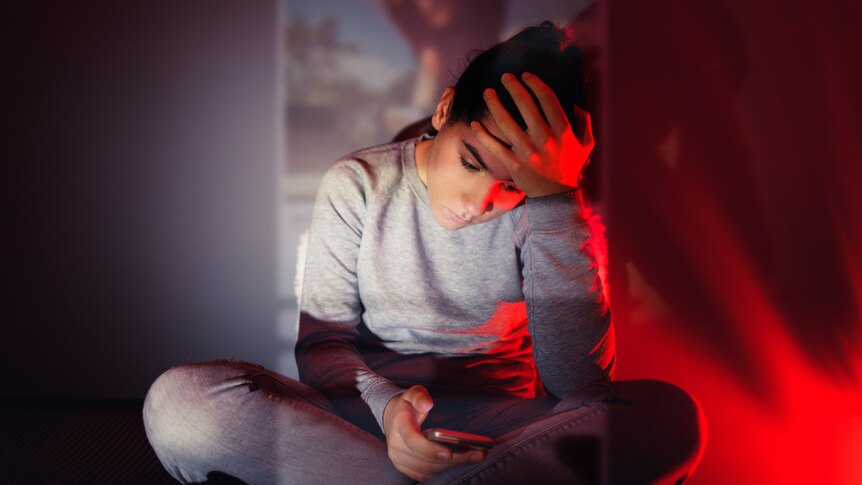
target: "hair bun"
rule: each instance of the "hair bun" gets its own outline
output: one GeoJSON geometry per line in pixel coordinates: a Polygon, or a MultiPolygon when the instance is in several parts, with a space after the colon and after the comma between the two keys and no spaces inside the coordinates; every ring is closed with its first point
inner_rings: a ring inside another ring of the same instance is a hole
{"type": "Polygon", "coordinates": [[[581,50],[573,40],[570,40],[562,49],[563,54],[572,60],[576,62],[579,66],[583,67],[583,56],[581,50]]]}
{"type": "Polygon", "coordinates": [[[552,21],[547,20],[538,25],[526,28],[514,36],[511,40],[529,43],[559,50],[565,55],[582,66],[583,57],[580,50],[574,41],[574,30],[571,28],[563,28],[559,27],[552,21]]]}
{"type": "Polygon", "coordinates": [[[546,21],[538,25],[527,27],[507,40],[499,43],[475,57],[460,76],[455,84],[455,94],[449,118],[451,122],[468,122],[482,119],[489,114],[482,95],[485,89],[492,86],[500,95],[500,99],[504,107],[518,124],[526,130],[526,125],[518,107],[501,82],[501,76],[505,73],[511,73],[517,76],[525,72],[529,72],[541,79],[555,94],[572,126],[577,126],[579,119],[571,108],[576,105],[584,108],[586,99],[585,77],[580,52],[573,41],[573,30],[558,27],[552,22],[546,21]]]}
{"type": "Polygon", "coordinates": [[[561,45],[562,37],[566,32],[559,28],[552,22],[546,20],[539,25],[528,27],[512,37],[512,40],[547,46],[554,46],[558,47],[561,45]]]}

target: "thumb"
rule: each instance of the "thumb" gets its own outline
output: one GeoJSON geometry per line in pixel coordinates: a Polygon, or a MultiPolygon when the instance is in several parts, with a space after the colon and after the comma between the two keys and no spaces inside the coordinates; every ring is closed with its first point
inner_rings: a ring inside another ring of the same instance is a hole
{"type": "Polygon", "coordinates": [[[583,144],[591,148],[595,141],[593,136],[592,123],[590,113],[575,104],[574,107],[574,111],[579,119],[580,124],[579,129],[580,133],[576,133],[576,137],[583,144]]]}
{"type": "Polygon", "coordinates": [[[417,420],[420,425],[423,422],[427,416],[428,412],[433,408],[434,403],[428,391],[422,386],[417,385],[412,387],[404,394],[403,399],[409,402],[417,413],[417,420]]]}

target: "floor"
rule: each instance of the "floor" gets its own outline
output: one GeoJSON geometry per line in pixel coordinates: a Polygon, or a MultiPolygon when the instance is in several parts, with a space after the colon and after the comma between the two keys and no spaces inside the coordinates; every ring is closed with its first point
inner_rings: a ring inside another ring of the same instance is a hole
{"type": "Polygon", "coordinates": [[[162,467],[146,439],[141,414],[142,400],[90,400],[78,399],[0,398],[0,483],[48,483],[127,484],[144,483],[148,484],[177,483],[162,467]]]}

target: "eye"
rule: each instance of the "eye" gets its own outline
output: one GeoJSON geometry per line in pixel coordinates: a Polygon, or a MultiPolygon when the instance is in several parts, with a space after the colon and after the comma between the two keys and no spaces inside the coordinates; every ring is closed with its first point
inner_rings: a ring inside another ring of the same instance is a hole
{"type": "Polygon", "coordinates": [[[513,185],[509,184],[501,183],[501,186],[505,191],[515,193],[519,193],[521,192],[519,188],[513,185]]]}
{"type": "Polygon", "coordinates": [[[462,157],[461,162],[465,169],[472,172],[478,172],[482,169],[470,163],[469,161],[462,157]]]}

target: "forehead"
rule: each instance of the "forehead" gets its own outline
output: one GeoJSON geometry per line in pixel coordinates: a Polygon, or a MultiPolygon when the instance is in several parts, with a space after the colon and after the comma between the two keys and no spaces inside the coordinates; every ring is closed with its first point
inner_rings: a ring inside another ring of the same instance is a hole
{"type": "MultiPolygon", "coordinates": [[[[511,178],[508,171],[500,160],[480,142],[468,125],[464,123],[459,123],[459,128],[458,133],[460,140],[457,142],[463,146],[459,147],[463,149],[465,143],[476,150],[490,173],[495,178],[505,180],[510,180],[511,178]]],[[[511,142],[500,129],[492,117],[489,116],[481,120],[487,131],[499,141],[506,145],[510,146],[511,142]]],[[[468,153],[472,151],[467,149],[468,153]]]]}
{"type": "Polygon", "coordinates": [[[485,127],[493,136],[507,145],[511,147],[511,142],[508,138],[502,131],[492,116],[487,116],[481,120],[482,123],[485,127]]]}

